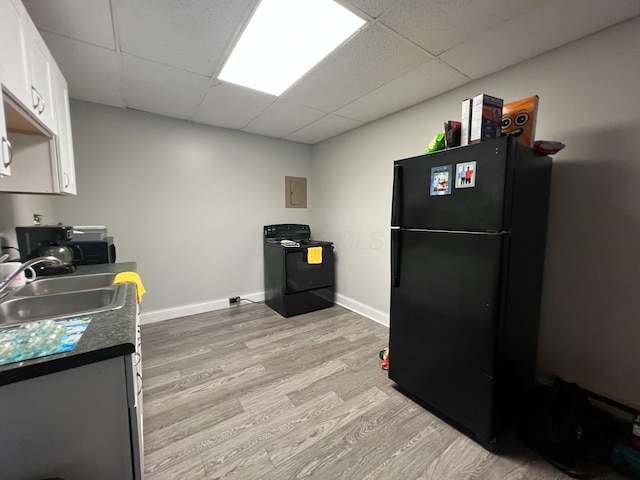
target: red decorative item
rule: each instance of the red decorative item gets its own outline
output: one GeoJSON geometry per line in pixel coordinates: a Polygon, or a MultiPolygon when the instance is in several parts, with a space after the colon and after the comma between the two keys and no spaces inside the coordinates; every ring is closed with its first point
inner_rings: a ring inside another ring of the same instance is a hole
{"type": "Polygon", "coordinates": [[[564,148],[565,146],[563,143],[555,141],[548,141],[540,140],[535,142],[533,148],[534,151],[542,155],[551,155],[556,153],[564,148]]]}
{"type": "Polygon", "coordinates": [[[382,361],[381,366],[382,370],[388,370],[389,366],[389,349],[390,348],[386,347],[381,351],[379,352],[379,356],[382,361]]]}

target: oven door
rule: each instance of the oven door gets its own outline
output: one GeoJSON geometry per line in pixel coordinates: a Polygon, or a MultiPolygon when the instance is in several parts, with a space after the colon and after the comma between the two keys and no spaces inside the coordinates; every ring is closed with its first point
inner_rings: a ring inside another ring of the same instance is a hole
{"type": "Polygon", "coordinates": [[[292,293],[333,286],[334,282],[334,268],[333,245],[323,246],[322,259],[322,263],[318,264],[309,264],[307,258],[307,248],[286,249],[286,270],[285,274],[286,284],[286,288],[285,293],[292,293]]]}

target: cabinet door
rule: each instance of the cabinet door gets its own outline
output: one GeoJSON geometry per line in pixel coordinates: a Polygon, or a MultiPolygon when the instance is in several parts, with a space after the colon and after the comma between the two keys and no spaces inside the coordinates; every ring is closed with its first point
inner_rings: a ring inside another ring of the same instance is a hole
{"type": "Polygon", "coordinates": [[[130,437],[133,457],[134,479],[141,479],[144,468],[143,426],[142,419],[142,385],[141,362],[141,354],[138,346],[138,350],[133,354],[125,357],[125,368],[127,392],[129,409],[130,437]]]}
{"type": "Polygon", "coordinates": [[[143,388],[142,365],[142,352],[141,327],[139,311],[139,303],[138,305],[138,310],[136,316],[136,327],[137,331],[136,336],[137,352],[139,356],[136,373],[139,381],[139,388],[137,392],[137,404],[138,426],[138,436],[141,466],[139,470],[144,471],[144,458],[143,417],[143,388]]]}
{"type": "Polygon", "coordinates": [[[57,132],[57,120],[55,114],[55,105],[53,99],[52,74],[52,59],[46,46],[35,27],[29,19],[27,31],[27,49],[29,60],[29,77],[31,85],[31,109],[39,120],[55,135],[57,132]]]}
{"type": "Polygon", "coordinates": [[[131,446],[123,358],[117,357],[6,385],[0,387],[0,411],[7,412],[3,417],[3,427],[0,431],[0,475],[1,479],[37,479],[52,478],[106,480],[137,480],[142,478],[138,471],[134,473],[131,446]]]}
{"type": "Polygon", "coordinates": [[[59,192],[69,194],[77,194],[76,187],[74,156],[73,148],[67,83],[58,68],[54,64],[53,75],[53,80],[55,104],[58,120],[58,133],[56,141],[57,145],[57,160],[59,183],[59,192]]]}
{"type": "Polygon", "coordinates": [[[10,0],[0,0],[0,77],[3,81],[4,90],[25,107],[31,107],[30,88],[28,80],[28,64],[25,43],[25,19],[23,9],[19,10],[10,0]]]}

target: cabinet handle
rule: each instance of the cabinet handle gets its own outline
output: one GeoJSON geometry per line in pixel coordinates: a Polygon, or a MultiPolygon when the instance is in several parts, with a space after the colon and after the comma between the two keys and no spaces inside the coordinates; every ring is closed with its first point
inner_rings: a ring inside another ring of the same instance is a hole
{"type": "Polygon", "coordinates": [[[63,172],[63,174],[65,181],[64,187],[67,188],[69,185],[69,177],[67,173],[65,172],[63,172]]]}
{"type": "Polygon", "coordinates": [[[34,86],[32,86],[32,93],[31,91],[32,99],[32,104],[33,108],[37,109],[39,105],[40,100],[40,96],[34,86]]]}
{"type": "Polygon", "coordinates": [[[132,365],[136,366],[140,363],[141,359],[141,354],[138,352],[134,352],[134,356],[138,357],[137,358],[134,362],[134,364],[132,365]]]}
{"type": "Polygon", "coordinates": [[[137,375],[139,379],[139,383],[140,387],[138,391],[137,395],[140,395],[142,391],[143,387],[143,379],[141,374],[137,373],[137,375]]]}
{"type": "Polygon", "coordinates": [[[4,147],[5,143],[7,146],[7,150],[8,154],[7,157],[8,161],[4,161],[4,155],[2,155],[3,158],[3,163],[5,168],[9,167],[11,165],[13,157],[13,153],[12,146],[10,142],[7,138],[3,137],[2,138],[2,154],[4,153],[4,147]]]}
{"type": "Polygon", "coordinates": [[[32,86],[32,103],[33,107],[40,116],[44,111],[46,107],[46,103],[43,97],[42,97],[34,86],[32,86]]]}

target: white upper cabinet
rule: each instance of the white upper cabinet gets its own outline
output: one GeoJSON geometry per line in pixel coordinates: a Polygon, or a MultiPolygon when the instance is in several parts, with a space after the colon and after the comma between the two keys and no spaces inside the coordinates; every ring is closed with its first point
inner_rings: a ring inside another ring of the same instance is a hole
{"type": "Polygon", "coordinates": [[[0,177],[0,192],[9,192],[61,194],[76,194],[76,186],[68,91],[67,83],[23,5],[19,0],[0,0],[0,75],[3,101],[0,105],[0,177]]]}
{"type": "Polygon", "coordinates": [[[69,104],[68,99],[68,89],[66,81],[57,67],[53,70],[53,79],[55,99],[55,108],[57,113],[58,125],[57,145],[58,163],[58,176],[60,193],[71,194],[76,194],[75,170],[69,104]]]}
{"type": "Polygon", "coordinates": [[[24,10],[20,9],[9,0],[0,0],[0,76],[5,91],[26,108],[30,108],[31,102],[30,85],[28,79],[28,57],[25,44],[25,15],[24,10]]]}
{"type": "Polygon", "coordinates": [[[38,119],[53,133],[57,133],[57,123],[56,114],[53,98],[52,73],[52,58],[42,38],[30,19],[26,18],[25,38],[27,50],[28,60],[31,99],[30,106],[38,119]]]}
{"type": "Polygon", "coordinates": [[[57,133],[58,128],[53,97],[52,74],[55,64],[46,45],[20,1],[0,0],[0,76],[3,80],[3,90],[32,114],[34,118],[53,134],[57,133]]]}

